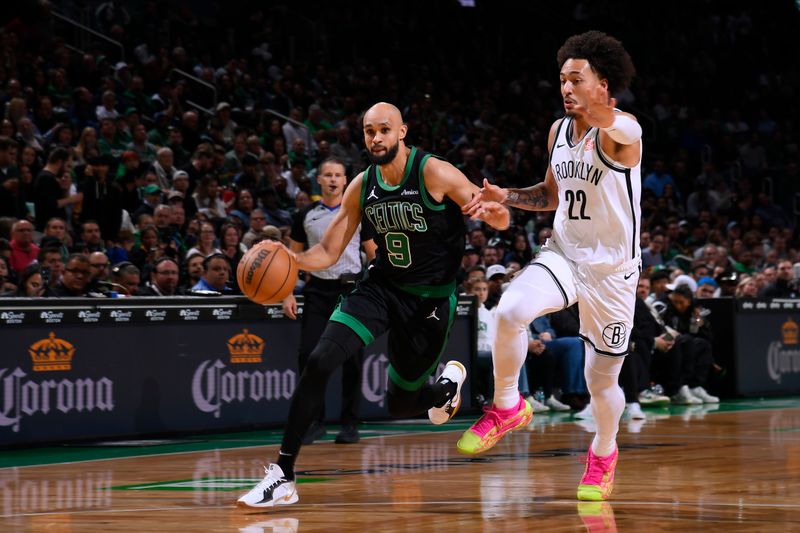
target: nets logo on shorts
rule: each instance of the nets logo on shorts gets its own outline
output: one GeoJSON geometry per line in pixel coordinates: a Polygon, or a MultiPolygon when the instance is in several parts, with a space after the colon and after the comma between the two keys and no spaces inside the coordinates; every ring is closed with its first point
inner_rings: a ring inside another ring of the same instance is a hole
{"type": "Polygon", "coordinates": [[[611,348],[619,348],[625,344],[627,337],[627,329],[624,323],[618,322],[607,325],[604,329],[602,335],[607,346],[611,348]]]}

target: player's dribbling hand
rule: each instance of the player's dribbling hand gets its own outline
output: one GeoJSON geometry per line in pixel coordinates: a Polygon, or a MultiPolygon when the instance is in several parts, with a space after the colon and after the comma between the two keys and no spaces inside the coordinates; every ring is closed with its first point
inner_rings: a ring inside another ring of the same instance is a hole
{"type": "Polygon", "coordinates": [[[287,248],[282,242],[270,239],[266,239],[260,242],[256,245],[262,247],[272,252],[273,252],[280,248],[284,248],[290,256],[294,259],[296,259],[296,253],[287,248]]]}
{"type": "Polygon", "coordinates": [[[589,126],[600,128],[608,128],[614,123],[614,110],[616,106],[616,98],[610,98],[607,88],[601,85],[588,90],[574,107],[573,111],[586,121],[589,126]]]}

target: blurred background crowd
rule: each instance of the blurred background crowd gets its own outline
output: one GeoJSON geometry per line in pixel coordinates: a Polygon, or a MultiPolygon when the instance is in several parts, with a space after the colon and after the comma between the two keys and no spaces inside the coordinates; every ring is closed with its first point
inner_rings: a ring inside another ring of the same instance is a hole
{"type": "MultiPolygon", "coordinates": [[[[167,295],[197,291],[236,293],[235,268],[246,249],[263,238],[286,240],[295,213],[320,197],[316,174],[320,161],[333,156],[344,162],[351,177],[366,167],[359,115],[380,99],[397,104],[409,126],[408,142],[446,158],[478,185],[485,179],[506,186],[526,187],[543,180],[548,158],[547,130],[562,113],[554,52],[569,34],[599,28],[620,38],[634,59],[638,74],[630,90],[616,96],[620,107],[637,115],[644,129],[642,254],[644,273],[656,296],[681,275],[694,296],[796,296],[800,255],[797,102],[798,71],[793,38],[800,14],[794,2],[752,3],[699,1],[655,13],[651,6],[618,1],[539,3],[403,2],[349,9],[322,2],[189,1],[30,1],[4,12],[0,34],[0,282],[4,296],[63,296],[92,294],[167,295]]],[[[509,275],[529,262],[549,234],[553,214],[516,211],[511,229],[497,234],[479,223],[470,223],[461,281],[482,277],[489,281],[487,307],[495,303],[509,275]]]]}

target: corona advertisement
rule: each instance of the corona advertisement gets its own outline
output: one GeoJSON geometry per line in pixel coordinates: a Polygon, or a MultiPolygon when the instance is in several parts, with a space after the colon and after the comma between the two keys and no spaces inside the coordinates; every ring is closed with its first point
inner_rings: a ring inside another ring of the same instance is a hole
{"type": "MultiPolygon", "coordinates": [[[[237,428],[284,424],[299,378],[297,357],[302,324],[280,314],[281,306],[260,306],[229,300],[192,298],[162,304],[146,301],[82,303],[37,309],[8,307],[0,311],[0,442],[7,444],[38,443],[237,428]]],[[[365,420],[388,417],[386,397],[388,361],[385,334],[364,349],[361,417],[365,420]]],[[[457,359],[468,365],[471,357],[474,321],[457,319],[441,360],[457,359]]],[[[342,403],[340,369],[330,378],[326,392],[326,416],[337,419],[342,403]]],[[[459,306],[458,316],[471,318],[469,303],[459,306]]],[[[468,383],[462,391],[469,401],[468,383]]]]}
{"type": "Polygon", "coordinates": [[[297,376],[295,369],[286,368],[280,369],[259,366],[254,368],[233,368],[234,365],[253,364],[261,364],[266,341],[245,329],[227,340],[230,367],[221,359],[203,361],[194,372],[191,387],[193,401],[198,410],[210,414],[219,419],[226,404],[237,403],[241,404],[290,400],[296,386],[297,376]]]}
{"type": "Polygon", "coordinates": [[[790,317],[781,327],[781,340],[771,342],[769,346],[767,361],[768,374],[776,383],[780,384],[782,376],[788,374],[800,374],[800,346],[798,346],[798,333],[800,328],[796,322],[790,317]]]}
{"type": "Polygon", "coordinates": [[[783,302],[769,301],[756,301],[748,310],[743,307],[736,317],[735,337],[737,393],[744,395],[764,395],[775,394],[786,395],[800,393],[800,315],[793,311],[785,312],[783,302]]]}
{"type": "Polygon", "coordinates": [[[31,344],[28,349],[31,373],[26,372],[22,367],[10,368],[0,368],[0,398],[4,398],[0,406],[0,427],[10,427],[13,432],[19,432],[23,423],[36,423],[36,419],[52,413],[91,415],[94,411],[104,411],[109,412],[114,410],[114,382],[105,376],[95,379],[73,375],[72,366],[77,351],[75,346],[67,340],[58,337],[52,330],[48,336],[31,344]]]}

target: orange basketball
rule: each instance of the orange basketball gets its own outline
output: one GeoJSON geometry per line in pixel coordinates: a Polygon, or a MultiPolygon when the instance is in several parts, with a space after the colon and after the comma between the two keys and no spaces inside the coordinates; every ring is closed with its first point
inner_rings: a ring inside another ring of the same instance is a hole
{"type": "Polygon", "coordinates": [[[279,247],[273,251],[259,243],[246,252],[239,263],[237,270],[237,281],[244,295],[254,302],[260,304],[279,303],[292,292],[298,278],[298,268],[294,259],[285,248],[279,247]]]}

